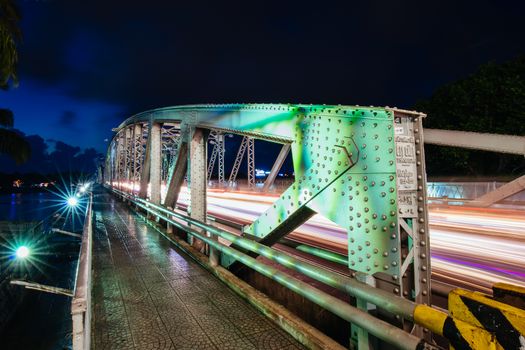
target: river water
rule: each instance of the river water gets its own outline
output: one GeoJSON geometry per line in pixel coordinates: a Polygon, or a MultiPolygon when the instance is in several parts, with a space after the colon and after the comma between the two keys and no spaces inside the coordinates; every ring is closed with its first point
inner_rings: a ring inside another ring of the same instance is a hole
{"type": "MultiPolygon", "coordinates": [[[[0,349],[34,349],[38,350],[71,349],[71,330],[70,297],[29,290],[23,290],[21,286],[4,284],[11,295],[24,295],[21,303],[15,310],[13,317],[0,332],[0,349]]],[[[79,239],[68,236],[53,234],[45,234],[37,232],[18,239],[33,245],[31,251],[37,252],[33,260],[29,263],[21,264],[12,258],[12,248],[15,244],[8,243],[0,246],[0,280],[24,279],[42,284],[69,289],[74,289],[74,280],[80,243],[79,239]]],[[[48,192],[42,193],[4,194],[0,195],[0,222],[4,222],[3,227],[10,227],[5,222],[37,222],[50,218],[56,219],[53,215],[60,207],[59,203],[64,201],[55,194],[48,192]]],[[[63,221],[54,222],[53,227],[60,227],[77,232],[82,228],[80,214],[74,227],[63,221]]]]}

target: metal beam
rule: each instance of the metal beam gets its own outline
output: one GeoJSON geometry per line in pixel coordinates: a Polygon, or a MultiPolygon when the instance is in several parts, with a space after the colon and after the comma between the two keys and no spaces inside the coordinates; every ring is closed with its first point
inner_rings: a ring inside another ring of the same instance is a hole
{"type": "Polygon", "coordinates": [[[524,190],[525,190],[525,175],[520,177],[476,199],[472,204],[481,207],[487,207],[504,199],[524,190]]]}
{"type": "Polygon", "coordinates": [[[237,174],[243,159],[244,155],[245,152],[248,145],[248,140],[249,138],[245,136],[242,140],[237,154],[235,160],[234,164],[231,171],[228,183],[229,186],[233,186],[234,182],[236,181],[237,174]]]}
{"type": "Polygon", "coordinates": [[[150,185],[151,193],[150,198],[151,202],[156,204],[160,204],[161,200],[161,131],[162,125],[159,123],[152,123],[149,136],[151,140],[150,147],[150,185]]]}
{"type": "Polygon", "coordinates": [[[208,163],[207,174],[207,178],[210,179],[211,179],[213,172],[214,165],[217,157],[219,147],[217,143],[215,143],[212,150],[212,154],[211,155],[208,163]]]}
{"type": "Polygon", "coordinates": [[[483,133],[460,131],[445,130],[437,129],[425,129],[424,142],[428,144],[465,148],[480,150],[503,153],[516,154],[525,156],[525,136],[520,136],[506,135],[483,133]]]}
{"type": "Polygon", "coordinates": [[[267,192],[273,184],[289,152],[291,147],[290,144],[284,144],[281,149],[279,154],[278,155],[266,180],[263,187],[263,192],[267,192]]]}
{"type": "Polygon", "coordinates": [[[188,158],[187,160],[188,152],[188,146],[187,142],[182,142],[179,147],[177,158],[171,174],[170,180],[167,187],[167,193],[164,202],[164,206],[168,207],[175,208],[178,198],[180,190],[187,172],[188,158]]]}
{"type": "Polygon", "coordinates": [[[247,153],[247,170],[248,186],[250,187],[254,187],[255,185],[255,162],[254,143],[254,139],[252,138],[248,138],[247,153]]]}

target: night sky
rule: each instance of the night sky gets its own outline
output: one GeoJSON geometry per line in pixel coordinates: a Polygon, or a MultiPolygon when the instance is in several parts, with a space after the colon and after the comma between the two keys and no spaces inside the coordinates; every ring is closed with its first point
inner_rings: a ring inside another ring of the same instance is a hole
{"type": "Polygon", "coordinates": [[[0,94],[0,105],[15,112],[15,127],[27,134],[39,134],[53,146],[53,139],[82,148],[93,147],[104,154],[113,127],[132,114],[155,107],[200,103],[233,103],[262,102],[385,105],[409,108],[419,99],[429,97],[437,87],[466,76],[488,61],[505,61],[525,52],[525,6],[523,1],[412,1],[315,1],[246,1],[240,2],[218,1],[91,1],[27,0],[19,2],[23,18],[21,23],[24,39],[20,46],[19,87],[0,94]]]}

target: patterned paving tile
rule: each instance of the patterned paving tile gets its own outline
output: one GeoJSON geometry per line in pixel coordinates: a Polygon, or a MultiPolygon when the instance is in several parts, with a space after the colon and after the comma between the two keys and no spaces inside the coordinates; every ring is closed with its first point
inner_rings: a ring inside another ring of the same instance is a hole
{"type": "Polygon", "coordinates": [[[273,329],[265,331],[259,333],[251,334],[249,338],[250,342],[254,344],[257,349],[261,349],[274,350],[281,349],[290,345],[295,341],[291,337],[280,330],[276,329],[273,329]]]}
{"type": "Polygon", "coordinates": [[[253,344],[246,339],[242,338],[238,337],[240,338],[231,338],[226,341],[222,343],[216,344],[220,350],[253,350],[258,349],[253,344]]]}
{"type": "Polygon", "coordinates": [[[165,349],[173,348],[171,339],[166,329],[162,324],[150,323],[143,323],[141,327],[133,328],[131,332],[133,337],[134,342],[137,347],[138,348],[165,349]]]}

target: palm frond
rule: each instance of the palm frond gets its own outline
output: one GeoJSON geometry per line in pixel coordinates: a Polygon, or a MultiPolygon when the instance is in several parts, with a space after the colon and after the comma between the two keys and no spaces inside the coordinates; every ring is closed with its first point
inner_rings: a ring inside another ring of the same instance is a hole
{"type": "Polygon", "coordinates": [[[17,133],[11,130],[5,129],[0,129],[0,154],[5,154],[11,157],[18,164],[28,161],[31,155],[31,146],[24,137],[17,133]]]}

